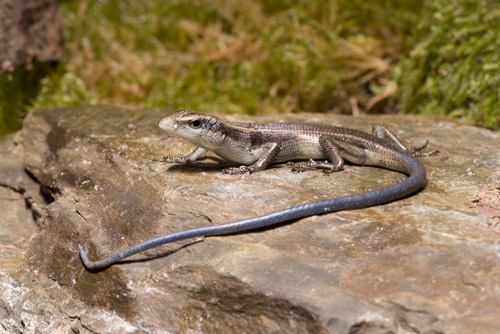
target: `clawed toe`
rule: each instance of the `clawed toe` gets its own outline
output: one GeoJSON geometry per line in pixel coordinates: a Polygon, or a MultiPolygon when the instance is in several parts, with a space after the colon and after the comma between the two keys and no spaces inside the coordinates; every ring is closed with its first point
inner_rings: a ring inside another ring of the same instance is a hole
{"type": "Polygon", "coordinates": [[[410,150],[411,153],[415,153],[424,149],[428,146],[429,142],[427,139],[422,145],[418,146],[411,147],[410,150]]]}
{"type": "Polygon", "coordinates": [[[179,157],[169,156],[165,156],[161,158],[153,158],[152,161],[155,162],[178,163],[189,163],[189,161],[187,157],[179,157]]]}
{"type": "Polygon", "coordinates": [[[412,155],[416,157],[426,157],[440,153],[440,151],[438,150],[432,150],[434,151],[426,152],[413,152],[412,155]]]}
{"type": "Polygon", "coordinates": [[[427,152],[419,152],[424,149],[428,146],[429,142],[427,139],[423,144],[419,146],[411,147],[407,152],[416,157],[426,157],[439,153],[439,150],[435,150],[427,152]]]}
{"type": "Polygon", "coordinates": [[[291,170],[293,173],[299,173],[312,170],[317,168],[317,162],[311,159],[309,161],[305,163],[301,163],[289,162],[286,164],[291,167],[292,167],[291,170]]]}
{"type": "Polygon", "coordinates": [[[239,167],[232,167],[224,169],[221,171],[225,174],[234,175],[248,173],[246,172],[251,173],[252,171],[252,169],[250,167],[246,166],[241,166],[239,167]]]}

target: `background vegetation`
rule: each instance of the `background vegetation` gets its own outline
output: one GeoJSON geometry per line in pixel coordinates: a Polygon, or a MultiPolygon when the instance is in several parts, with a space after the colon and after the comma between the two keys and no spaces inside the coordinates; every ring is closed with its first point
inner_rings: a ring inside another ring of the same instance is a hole
{"type": "Polygon", "coordinates": [[[348,113],[371,112],[392,112],[446,114],[463,118],[496,130],[500,124],[500,3],[496,0],[429,0],[425,1],[403,0],[372,1],[354,0],[279,0],[275,1],[257,0],[224,1],[220,0],[156,0],[144,1],[122,0],[60,0],[66,40],[66,59],[57,65],[36,64],[34,73],[21,70],[0,77],[0,134],[16,129],[26,111],[40,107],[104,103],[122,104],[171,110],[191,108],[196,110],[255,114],[272,112],[329,111],[348,113]]]}

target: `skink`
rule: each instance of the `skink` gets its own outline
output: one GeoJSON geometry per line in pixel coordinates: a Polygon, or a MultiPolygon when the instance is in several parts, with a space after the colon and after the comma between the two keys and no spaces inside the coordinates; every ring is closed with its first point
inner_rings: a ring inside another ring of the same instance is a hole
{"type": "Polygon", "coordinates": [[[328,173],[343,170],[344,160],[361,165],[379,166],[406,174],[409,178],[388,187],[363,193],[313,202],[284,209],[260,216],[223,224],[181,231],[155,238],[117,252],[102,260],[92,261],[88,258],[83,247],[79,245],[80,256],[86,268],[96,270],[106,268],[129,256],[172,242],[192,238],[237,233],[269,226],[283,222],[314,215],[323,214],[336,211],[358,209],[387,203],[407,196],[424,187],[426,183],[426,169],[415,155],[428,155],[438,152],[418,153],[427,143],[419,147],[407,149],[396,136],[383,126],[374,127],[372,135],[358,130],[327,125],[312,124],[258,123],[230,122],[217,117],[185,110],[181,110],[160,120],[160,128],[169,134],[183,138],[198,147],[187,156],[179,157],[167,156],[154,161],[173,163],[189,163],[195,161],[210,151],[225,159],[242,166],[223,169],[223,173],[234,174],[251,173],[260,171],[275,163],[288,162],[293,171],[300,172],[319,168],[328,173]],[[308,160],[310,161],[296,164],[295,160],[308,160]]]}

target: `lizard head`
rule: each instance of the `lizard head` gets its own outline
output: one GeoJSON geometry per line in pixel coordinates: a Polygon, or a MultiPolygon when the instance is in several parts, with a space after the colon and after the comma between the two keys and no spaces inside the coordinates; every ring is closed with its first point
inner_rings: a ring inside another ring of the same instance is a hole
{"type": "Polygon", "coordinates": [[[169,134],[177,136],[187,140],[197,146],[209,149],[213,149],[219,147],[223,142],[225,137],[221,120],[214,116],[194,112],[186,110],[180,110],[169,116],[161,119],[159,125],[161,129],[169,134]]]}

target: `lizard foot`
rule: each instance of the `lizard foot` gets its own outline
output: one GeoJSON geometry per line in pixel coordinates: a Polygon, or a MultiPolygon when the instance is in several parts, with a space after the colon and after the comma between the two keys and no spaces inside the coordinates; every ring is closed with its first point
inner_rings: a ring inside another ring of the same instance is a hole
{"type": "Polygon", "coordinates": [[[429,142],[427,139],[423,144],[419,146],[411,147],[408,151],[410,154],[416,157],[425,157],[433,155],[439,153],[439,150],[434,150],[427,152],[419,152],[422,150],[426,148],[429,142]]]}
{"type": "Polygon", "coordinates": [[[342,169],[342,166],[337,166],[327,161],[321,162],[322,161],[317,161],[310,159],[307,163],[302,163],[288,162],[287,165],[293,168],[290,170],[294,173],[299,173],[316,169],[322,169],[324,174],[330,174],[330,173],[338,171],[342,169]]]}
{"type": "Polygon", "coordinates": [[[293,162],[291,161],[286,164],[291,167],[291,171],[294,173],[299,173],[312,170],[318,168],[318,163],[311,159],[308,162],[304,163],[299,163],[293,162]]]}
{"type": "Polygon", "coordinates": [[[175,163],[189,163],[189,161],[187,157],[179,157],[169,156],[165,156],[161,158],[155,158],[151,160],[154,162],[158,162],[175,163]]]}
{"type": "Polygon", "coordinates": [[[242,166],[238,167],[233,167],[227,168],[222,170],[223,173],[226,174],[234,175],[247,173],[247,172],[251,174],[254,171],[248,166],[242,166]]]}

